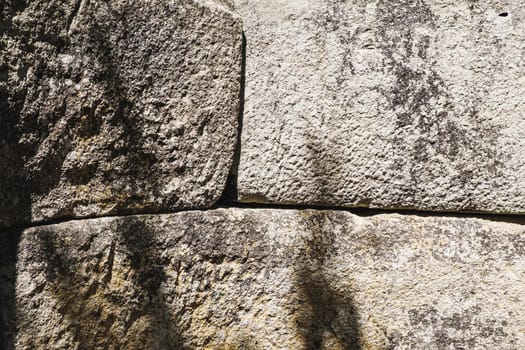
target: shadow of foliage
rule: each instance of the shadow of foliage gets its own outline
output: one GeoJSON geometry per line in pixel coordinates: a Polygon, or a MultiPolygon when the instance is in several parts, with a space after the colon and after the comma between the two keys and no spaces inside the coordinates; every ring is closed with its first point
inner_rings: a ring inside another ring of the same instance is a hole
{"type": "MultiPolygon", "coordinates": [[[[46,263],[46,279],[53,298],[58,305],[56,311],[65,316],[61,327],[70,334],[78,349],[97,349],[101,348],[128,349],[142,348],[155,349],[186,349],[181,334],[175,327],[173,317],[163,298],[161,291],[161,285],[165,279],[164,267],[153,232],[138,218],[132,217],[117,221],[116,231],[118,236],[111,238],[111,244],[105,248],[105,252],[93,251],[90,247],[72,246],[52,230],[41,230],[38,234],[39,245],[46,263]]],[[[89,239],[91,245],[98,239],[95,231],[89,239]]]]}
{"type": "MultiPolygon", "coordinates": [[[[0,33],[4,34],[0,38],[0,164],[2,171],[0,178],[0,227],[12,225],[16,223],[31,220],[31,199],[28,193],[27,186],[28,175],[24,167],[24,159],[19,152],[14,151],[19,147],[24,148],[20,141],[22,133],[19,127],[19,116],[23,107],[23,102],[27,92],[26,88],[17,89],[13,95],[10,91],[10,73],[13,74],[9,55],[6,54],[9,43],[4,39],[18,34],[12,23],[13,15],[27,6],[27,2],[22,0],[6,0],[0,2],[0,33]]],[[[16,279],[18,246],[22,232],[20,228],[0,232],[0,349],[7,350],[14,350],[15,346],[17,305],[16,304],[16,279]]]]}
{"type": "Polygon", "coordinates": [[[25,143],[21,142],[22,132],[20,124],[20,114],[23,108],[23,102],[27,94],[27,87],[21,86],[14,87],[10,76],[24,74],[24,67],[17,66],[18,72],[13,66],[13,58],[7,53],[11,50],[9,38],[19,36],[18,29],[13,25],[12,20],[16,12],[22,10],[28,4],[24,1],[11,1],[0,1],[0,33],[4,34],[0,38],[0,164],[2,171],[0,178],[0,226],[8,226],[21,221],[28,221],[31,217],[31,203],[27,188],[28,184],[28,175],[24,167],[24,159],[23,154],[28,151],[25,143]]]}
{"type": "Polygon", "coordinates": [[[312,213],[303,213],[304,217],[302,225],[307,231],[308,235],[305,244],[296,260],[295,271],[295,280],[299,295],[304,303],[300,307],[300,314],[297,319],[298,327],[302,339],[306,349],[321,349],[325,347],[330,338],[334,339],[337,347],[344,350],[361,350],[359,322],[359,317],[351,294],[346,291],[334,290],[323,271],[325,262],[333,243],[335,233],[331,230],[323,230],[323,223],[326,218],[323,212],[312,213]]]}
{"type": "Polygon", "coordinates": [[[164,300],[160,288],[166,277],[164,268],[168,263],[161,258],[160,249],[156,240],[154,230],[138,217],[129,217],[122,221],[117,231],[121,234],[120,239],[129,255],[130,265],[135,272],[133,280],[136,287],[144,301],[134,315],[137,319],[143,316],[150,321],[144,338],[148,338],[144,343],[152,342],[148,348],[163,349],[187,349],[181,332],[174,327],[175,320],[164,300]]]}

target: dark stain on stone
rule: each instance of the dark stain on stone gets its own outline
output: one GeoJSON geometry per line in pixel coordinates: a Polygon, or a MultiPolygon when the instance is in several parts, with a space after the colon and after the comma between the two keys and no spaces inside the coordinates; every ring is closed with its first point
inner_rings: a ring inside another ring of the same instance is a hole
{"type": "Polygon", "coordinates": [[[412,163],[409,172],[412,179],[406,190],[416,196],[419,183],[426,183],[419,179],[429,171],[425,167],[425,163],[434,162],[437,155],[447,158],[454,166],[458,174],[456,181],[467,187],[477,176],[465,169],[469,164],[476,163],[486,172],[495,175],[501,167],[502,156],[495,147],[499,132],[497,126],[482,122],[477,107],[462,108],[464,113],[460,116],[469,126],[460,125],[453,114],[459,107],[452,104],[452,99],[445,83],[435,69],[427,54],[431,43],[431,37],[424,35],[415,38],[415,28],[424,27],[435,31],[436,19],[429,6],[422,0],[404,0],[392,4],[387,1],[379,1],[378,6],[378,16],[380,23],[378,30],[379,39],[383,44],[384,67],[395,77],[395,84],[388,90],[380,89],[381,93],[386,97],[396,116],[396,134],[391,141],[404,151],[403,159],[396,163],[401,169],[412,163]],[[412,145],[406,142],[414,133],[417,137],[412,145]],[[438,98],[447,101],[436,105],[438,98]],[[469,152],[469,159],[464,155],[469,152]]]}
{"type": "Polygon", "coordinates": [[[525,256],[525,235],[521,237],[518,237],[512,241],[513,245],[513,250],[510,250],[507,255],[507,259],[511,259],[515,258],[516,255],[521,256],[525,256]]]}
{"type": "Polygon", "coordinates": [[[385,92],[393,110],[397,111],[397,127],[401,128],[414,123],[414,119],[422,114],[428,112],[429,99],[442,95],[443,83],[435,71],[415,70],[410,65],[411,58],[415,55],[413,48],[416,44],[417,55],[426,59],[426,53],[430,44],[430,38],[426,37],[420,42],[415,43],[413,31],[415,26],[434,26],[434,17],[429,7],[421,0],[404,0],[400,3],[392,4],[382,1],[378,2],[378,16],[381,22],[378,28],[378,34],[384,44],[382,47],[387,69],[392,72],[396,79],[394,86],[391,91],[385,92]]]}
{"type": "Polygon", "coordinates": [[[102,122],[101,118],[96,116],[95,113],[96,106],[94,104],[90,106],[84,106],[80,108],[80,113],[78,135],[81,138],[87,139],[96,135],[99,133],[102,126],[102,122]]]}
{"type": "MultiPolygon", "coordinates": [[[[338,40],[341,47],[349,47],[352,41],[354,34],[351,24],[345,16],[345,7],[352,6],[347,0],[324,0],[323,5],[324,11],[316,15],[313,19],[313,24],[318,28],[322,28],[325,30],[316,30],[317,36],[316,41],[321,45],[325,45],[329,48],[326,38],[327,34],[334,33],[338,40]]],[[[355,69],[352,60],[352,54],[351,50],[346,50],[343,54],[342,61],[336,80],[338,87],[341,87],[349,75],[355,75],[355,69]]],[[[337,89],[327,85],[325,88],[332,90],[334,94],[341,92],[337,89]]]]}
{"type": "MultiPolygon", "coordinates": [[[[424,329],[432,330],[431,345],[437,348],[471,349],[476,348],[478,339],[490,340],[494,344],[499,344],[508,334],[504,332],[504,327],[507,325],[505,321],[499,321],[495,319],[480,319],[478,316],[482,309],[478,306],[473,306],[460,312],[455,312],[448,316],[443,316],[439,311],[432,307],[413,309],[408,311],[410,321],[412,326],[419,327],[424,326],[424,329]]],[[[405,337],[398,335],[397,341],[409,345],[411,349],[419,348],[420,344],[415,342],[416,337],[409,335],[405,337]]]]}
{"type": "Polygon", "coordinates": [[[3,63],[0,67],[0,82],[2,82],[4,83],[8,81],[8,73],[9,69],[7,64],[5,63],[3,63]]]}
{"type": "MultiPolygon", "coordinates": [[[[317,128],[305,128],[304,133],[305,145],[309,167],[305,170],[308,178],[302,186],[308,189],[306,198],[300,197],[294,198],[294,203],[303,203],[307,202],[312,205],[327,206],[332,201],[336,204],[340,204],[340,197],[338,189],[339,180],[344,174],[343,166],[346,162],[340,161],[346,157],[336,148],[326,148],[324,143],[325,141],[325,135],[321,134],[317,128]]],[[[353,198],[351,193],[350,195],[345,195],[344,202],[351,203],[359,202],[361,198],[356,195],[353,198]]],[[[365,205],[370,204],[363,200],[360,204],[365,205]]],[[[321,119],[320,125],[325,122],[321,119]]]]}

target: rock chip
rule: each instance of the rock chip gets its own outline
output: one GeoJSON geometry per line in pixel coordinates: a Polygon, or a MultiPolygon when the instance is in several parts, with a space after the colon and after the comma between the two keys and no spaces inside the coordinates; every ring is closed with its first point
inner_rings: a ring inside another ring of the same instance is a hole
{"type": "Polygon", "coordinates": [[[404,208],[443,211],[480,211],[506,213],[525,213],[525,201],[525,74],[525,10],[521,1],[407,0],[382,1],[342,0],[234,0],[243,18],[247,41],[245,106],[238,183],[239,199],[244,202],[291,203],[357,207],[404,208]]]}
{"type": "Polygon", "coordinates": [[[393,214],[363,217],[340,211],[220,209],[171,214],[90,219],[28,229],[19,236],[17,257],[4,253],[16,246],[15,233],[0,236],[0,309],[4,320],[17,315],[16,326],[0,332],[0,339],[18,349],[395,349],[520,349],[525,347],[525,299],[525,226],[472,218],[404,216],[393,214]]]}
{"type": "Polygon", "coordinates": [[[211,206],[221,196],[234,155],[239,104],[242,34],[241,22],[227,1],[140,0],[136,1],[35,0],[31,1],[6,1],[0,7],[0,159],[0,227],[61,217],[80,217],[211,206]]]}

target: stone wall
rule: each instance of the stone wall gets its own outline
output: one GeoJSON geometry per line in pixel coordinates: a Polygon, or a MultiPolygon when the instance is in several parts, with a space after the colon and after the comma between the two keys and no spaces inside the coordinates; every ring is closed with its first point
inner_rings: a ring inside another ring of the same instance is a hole
{"type": "Polygon", "coordinates": [[[521,349],[525,347],[525,137],[525,11],[520,1],[422,0],[135,0],[8,0],[0,3],[0,330],[0,349],[307,349],[378,350],[401,349],[521,349]]]}

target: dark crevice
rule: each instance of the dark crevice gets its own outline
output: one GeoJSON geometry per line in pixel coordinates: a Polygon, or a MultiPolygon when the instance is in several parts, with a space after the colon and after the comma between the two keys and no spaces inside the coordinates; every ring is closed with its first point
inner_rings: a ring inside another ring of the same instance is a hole
{"type": "Polygon", "coordinates": [[[463,218],[470,219],[475,218],[493,221],[521,224],[525,224],[525,215],[519,214],[502,213],[498,214],[492,213],[470,211],[460,212],[442,210],[428,211],[411,208],[400,209],[398,208],[369,208],[347,207],[324,205],[300,205],[296,204],[246,203],[230,202],[225,205],[216,207],[211,209],[224,208],[257,209],[296,210],[340,211],[351,213],[358,216],[366,217],[384,214],[390,214],[411,215],[423,217],[440,217],[463,218]]]}
{"type": "Polygon", "coordinates": [[[16,289],[16,267],[19,241],[21,236],[21,230],[9,230],[0,234],[0,241],[2,244],[0,247],[0,349],[9,350],[15,350],[14,344],[16,331],[16,289]]]}
{"type": "Polygon", "coordinates": [[[243,125],[245,96],[246,52],[246,38],[243,31],[242,38],[242,53],[241,74],[240,79],[239,110],[237,122],[237,138],[235,151],[233,160],[225,188],[221,197],[216,204],[222,204],[237,200],[238,196],[237,184],[238,172],[241,150],[241,141],[243,125]]]}
{"type": "Polygon", "coordinates": [[[76,222],[86,220],[112,218],[134,217],[138,216],[151,215],[158,215],[173,214],[181,212],[190,212],[206,210],[211,210],[219,208],[219,206],[215,206],[208,208],[190,208],[168,211],[156,211],[154,210],[137,212],[129,211],[124,211],[124,210],[119,213],[96,216],[96,215],[81,217],[61,217],[53,219],[40,221],[29,224],[18,224],[8,228],[5,228],[5,230],[11,230],[15,229],[22,230],[59,224],[69,222],[76,222]]]}
{"type": "Polygon", "coordinates": [[[445,217],[463,219],[480,219],[498,222],[511,223],[525,225],[525,215],[504,213],[500,214],[490,214],[482,212],[465,212],[443,211],[427,211],[414,209],[376,208],[357,208],[336,206],[285,204],[257,203],[243,203],[232,201],[221,201],[208,208],[190,208],[168,211],[145,211],[138,213],[124,213],[100,216],[88,216],[79,218],[67,217],[38,222],[27,225],[19,225],[3,229],[6,231],[21,230],[38,227],[41,227],[69,222],[76,222],[84,220],[112,218],[117,218],[132,217],[152,215],[164,215],[188,212],[202,212],[211,211],[219,209],[261,209],[284,210],[305,210],[330,211],[348,212],[357,216],[368,217],[385,214],[390,214],[409,215],[423,217],[445,217]]]}
{"type": "Polygon", "coordinates": [[[501,17],[507,17],[508,16],[508,12],[503,12],[498,15],[501,17]]]}

